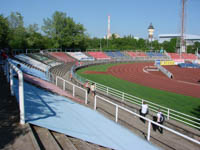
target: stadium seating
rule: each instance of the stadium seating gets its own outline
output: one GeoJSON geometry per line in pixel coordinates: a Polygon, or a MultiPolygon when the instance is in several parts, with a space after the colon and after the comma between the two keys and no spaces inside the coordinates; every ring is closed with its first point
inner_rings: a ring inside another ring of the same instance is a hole
{"type": "Polygon", "coordinates": [[[196,60],[197,58],[197,56],[193,54],[186,53],[182,53],[182,58],[188,60],[196,60]]]}
{"type": "Polygon", "coordinates": [[[88,52],[88,54],[98,60],[105,59],[112,59],[104,53],[102,52],[88,52]]]}
{"type": "Polygon", "coordinates": [[[147,56],[152,57],[163,57],[164,55],[162,53],[154,52],[146,52],[147,56]]]}
{"type": "Polygon", "coordinates": [[[181,59],[180,55],[177,53],[168,53],[168,54],[171,58],[172,59],[181,59]]]}
{"type": "Polygon", "coordinates": [[[119,51],[115,51],[117,52],[114,52],[116,56],[121,57],[126,57],[124,54],[119,51]]]}
{"type": "Polygon", "coordinates": [[[198,57],[193,54],[185,53],[181,53],[181,55],[177,53],[168,53],[172,60],[173,59],[179,59],[192,60],[196,60],[197,58],[198,57]]]}
{"type": "Polygon", "coordinates": [[[21,55],[15,55],[15,59],[16,58],[21,61],[25,63],[30,65],[31,66],[32,66],[38,69],[44,71],[42,72],[46,72],[49,68],[49,66],[45,64],[30,57],[23,54],[19,54],[21,55]]]}
{"type": "Polygon", "coordinates": [[[127,57],[119,51],[108,51],[104,53],[108,54],[107,55],[113,58],[118,58],[127,57]]]}
{"type": "Polygon", "coordinates": [[[127,52],[126,53],[133,58],[136,58],[137,55],[136,52],[129,51],[127,52]]]}
{"type": "Polygon", "coordinates": [[[147,57],[147,54],[144,52],[136,52],[138,58],[139,57],[147,57]]]}
{"type": "Polygon", "coordinates": [[[137,57],[147,57],[146,53],[142,52],[136,52],[130,51],[128,52],[127,52],[130,56],[134,58],[137,57]]]}
{"type": "Polygon", "coordinates": [[[53,60],[52,60],[45,56],[40,54],[41,53],[36,53],[32,54],[27,54],[27,56],[28,56],[43,63],[48,65],[49,64],[55,61],[53,60]]]}
{"type": "Polygon", "coordinates": [[[66,63],[69,62],[74,62],[75,60],[67,55],[66,53],[62,52],[50,52],[49,54],[54,57],[61,61],[66,63]]]}
{"type": "Polygon", "coordinates": [[[13,63],[13,64],[17,66],[17,64],[20,64],[21,67],[20,68],[22,71],[23,72],[30,75],[37,77],[44,80],[49,81],[49,80],[46,76],[45,72],[40,71],[37,69],[30,67],[29,67],[26,65],[18,61],[11,59],[8,60],[13,63]]]}
{"type": "Polygon", "coordinates": [[[94,61],[94,58],[92,57],[90,57],[81,52],[67,52],[67,54],[76,59],[80,61],[94,61]]]}
{"type": "Polygon", "coordinates": [[[115,54],[111,51],[106,51],[108,52],[103,52],[110,57],[115,58],[116,58],[115,54]]]}

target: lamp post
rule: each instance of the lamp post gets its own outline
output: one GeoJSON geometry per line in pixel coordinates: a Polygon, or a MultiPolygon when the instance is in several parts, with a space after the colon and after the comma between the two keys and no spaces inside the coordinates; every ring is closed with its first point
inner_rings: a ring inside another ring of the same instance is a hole
{"type": "Polygon", "coordinates": [[[154,30],[154,28],[151,22],[148,28],[149,41],[151,42],[151,51],[152,49],[152,42],[154,30]]]}

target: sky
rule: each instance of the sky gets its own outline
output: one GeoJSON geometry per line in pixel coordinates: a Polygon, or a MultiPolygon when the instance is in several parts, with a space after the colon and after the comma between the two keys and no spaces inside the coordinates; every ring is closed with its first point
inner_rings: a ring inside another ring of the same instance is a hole
{"type": "MultiPolygon", "coordinates": [[[[151,22],[155,29],[154,36],[158,38],[158,34],[179,33],[181,32],[181,0],[0,0],[0,14],[3,14],[5,18],[10,15],[11,12],[19,12],[24,18],[24,24],[26,27],[31,24],[38,24],[40,28],[43,24],[43,19],[51,18],[54,12],[57,11],[63,12],[67,14],[67,16],[72,17],[76,23],[82,24],[86,29],[86,33],[91,37],[97,37],[102,38],[106,35],[107,31],[108,14],[111,18],[111,33],[117,33],[121,36],[130,35],[130,34],[136,37],[147,38],[148,34],[147,29],[151,22]]],[[[185,33],[190,34],[195,34],[200,35],[200,0],[186,0],[186,6],[185,29],[185,33]]]]}

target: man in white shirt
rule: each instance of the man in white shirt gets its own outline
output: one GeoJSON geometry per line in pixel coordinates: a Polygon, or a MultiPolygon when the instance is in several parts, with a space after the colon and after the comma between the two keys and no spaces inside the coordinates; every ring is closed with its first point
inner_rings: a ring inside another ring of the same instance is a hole
{"type": "MultiPolygon", "coordinates": [[[[140,110],[140,115],[145,117],[148,113],[148,106],[145,101],[142,105],[142,108],[140,110]]],[[[139,119],[145,123],[145,120],[141,118],[139,119]]]]}
{"type": "Polygon", "coordinates": [[[96,91],[94,83],[93,82],[90,88],[91,88],[92,95],[95,96],[96,95],[96,91]]]}

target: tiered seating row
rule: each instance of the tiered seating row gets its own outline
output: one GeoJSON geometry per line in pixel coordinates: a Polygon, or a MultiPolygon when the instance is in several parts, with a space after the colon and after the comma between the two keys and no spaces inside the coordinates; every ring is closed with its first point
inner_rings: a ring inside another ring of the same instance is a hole
{"type": "Polygon", "coordinates": [[[74,62],[75,60],[67,55],[66,53],[62,52],[50,52],[49,54],[54,57],[57,58],[57,59],[62,61],[66,63],[69,62],[74,62]]]}
{"type": "Polygon", "coordinates": [[[133,58],[134,58],[138,55],[134,52],[130,51],[126,53],[133,58]]]}
{"type": "Polygon", "coordinates": [[[191,60],[196,60],[197,58],[197,56],[193,54],[183,53],[182,54],[182,58],[188,60],[186,59],[191,60]]]}
{"type": "Polygon", "coordinates": [[[104,53],[102,52],[88,52],[88,54],[98,60],[103,59],[112,59],[104,53]]]}
{"type": "Polygon", "coordinates": [[[32,58],[23,54],[18,55],[14,56],[21,61],[33,66],[36,68],[37,68],[45,72],[49,69],[49,66],[32,58]]]}
{"type": "Polygon", "coordinates": [[[73,63],[64,63],[62,64],[61,64],[55,67],[50,68],[49,72],[50,71],[52,73],[57,75],[61,77],[64,77],[71,68],[73,65],[73,63]]]}
{"type": "Polygon", "coordinates": [[[172,59],[181,59],[180,55],[176,53],[168,53],[168,54],[171,58],[172,59]]]}
{"type": "Polygon", "coordinates": [[[55,61],[50,59],[49,58],[38,53],[33,53],[35,54],[27,54],[28,56],[39,61],[48,65],[53,62],[55,61]]]}
{"type": "Polygon", "coordinates": [[[83,53],[81,52],[67,52],[68,56],[69,54],[70,56],[75,58],[76,59],[80,61],[94,61],[94,58],[93,57],[89,57],[83,53]]]}
{"type": "Polygon", "coordinates": [[[10,61],[17,66],[17,64],[20,64],[21,67],[20,68],[22,71],[23,72],[27,74],[30,74],[31,75],[47,81],[49,81],[48,78],[47,78],[45,73],[38,70],[34,68],[30,67],[29,67],[26,65],[22,63],[21,63],[18,61],[11,59],[8,60],[10,61]]]}
{"type": "Polygon", "coordinates": [[[131,52],[127,52],[130,56],[134,58],[137,57],[147,57],[146,53],[144,52],[135,52],[129,51],[131,52]]]}
{"type": "Polygon", "coordinates": [[[168,54],[171,58],[172,59],[181,59],[192,60],[196,60],[197,58],[198,57],[193,54],[185,53],[181,53],[181,55],[177,53],[168,53],[168,54]]]}
{"type": "Polygon", "coordinates": [[[162,57],[165,56],[161,53],[150,52],[146,52],[147,56],[152,57],[162,57]]]}
{"type": "Polygon", "coordinates": [[[107,51],[109,52],[104,52],[104,53],[113,58],[123,57],[127,57],[119,51],[113,51],[115,52],[111,51],[107,51]]]}
{"type": "Polygon", "coordinates": [[[138,58],[139,57],[147,57],[147,54],[144,52],[136,52],[138,58]]]}

